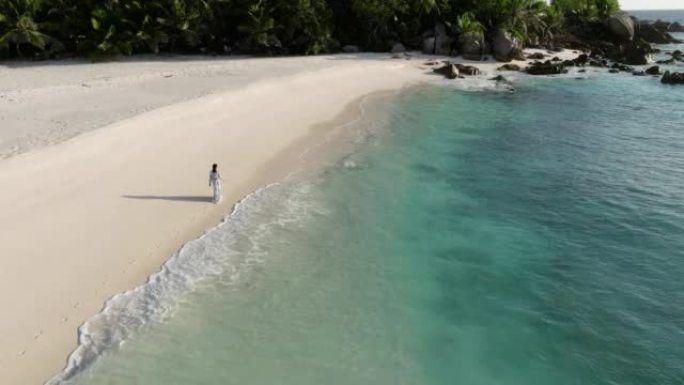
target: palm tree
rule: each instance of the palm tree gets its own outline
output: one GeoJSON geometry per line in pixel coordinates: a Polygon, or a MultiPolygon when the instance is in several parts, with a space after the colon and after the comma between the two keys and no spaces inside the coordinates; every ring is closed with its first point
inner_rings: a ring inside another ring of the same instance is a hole
{"type": "Polygon", "coordinates": [[[548,6],[542,0],[509,0],[509,10],[508,29],[522,41],[529,42],[532,38],[542,35],[546,27],[544,19],[546,15],[548,6]]]}
{"type": "Polygon", "coordinates": [[[603,19],[620,10],[620,6],[618,0],[595,0],[595,5],[597,12],[597,16],[602,19],[603,19]]]}
{"type": "Polygon", "coordinates": [[[27,44],[42,51],[51,39],[50,36],[40,32],[38,23],[33,20],[40,9],[41,5],[41,0],[1,0],[0,5],[0,44],[6,44],[14,46],[19,56],[23,58],[22,46],[27,44]]]}
{"type": "Polygon", "coordinates": [[[466,12],[457,17],[456,22],[456,26],[459,34],[473,33],[484,36],[485,29],[482,23],[478,21],[474,15],[470,12],[466,12]]]}
{"type": "Polygon", "coordinates": [[[272,48],[277,48],[281,47],[281,43],[274,34],[275,22],[263,0],[259,0],[248,7],[246,20],[238,26],[238,30],[245,35],[245,41],[242,47],[249,51],[265,51],[270,52],[272,48]]]}
{"type": "Polygon", "coordinates": [[[553,5],[548,6],[546,10],[546,14],[544,16],[544,21],[543,30],[539,36],[540,39],[547,42],[554,39],[556,33],[561,32],[565,24],[565,18],[563,13],[557,6],[553,5]]]}
{"type": "Polygon", "coordinates": [[[456,27],[459,37],[459,43],[462,47],[468,44],[474,44],[468,42],[477,42],[480,48],[480,52],[478,54],[482,56],[484,54],[485,38],[485,28],[483,24],[477,20],[473,14],[469,12],[465,12],[456,18],[456,27]]]}

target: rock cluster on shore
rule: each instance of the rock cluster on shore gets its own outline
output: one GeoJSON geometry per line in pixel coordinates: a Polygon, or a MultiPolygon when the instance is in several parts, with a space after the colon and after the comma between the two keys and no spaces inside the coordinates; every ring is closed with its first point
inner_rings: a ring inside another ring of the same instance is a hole
{"type": "MultiPolygon", "coordinates": [[[[465,76],[473,76],[480,75],[481,71],[477,68],[473,66],[456,63],[452,63],[448,61],[444,61],[442,66],[434,69],[433,70],[434,73],[441,75],[449,79],[465,78],[465,76]]],[[[440,64],[438,63],[425,63],[428,65],[440,64]]]]}
{"type": "Polygon", "coordinates": [[[496,70],[501,71],[520,71],[522,70],[520,66],[516,64],[509,63],[501,66],[496,70]]]}
{"type": "Polygon", "coordinates": [[[568,72],[563,63],[555,63],[550,60],[543,62],[535,62],[530,66],[526,68],[526,72],[531,75],[554,75],[563,74],[568,72]]]}
{"type": "MultiPolygon", "coordinates": [[[[582,29],[576,29],[563,36],[535,47],[545,49],[551,53],[561,47],[581,50],[588,53],[580,55],[577,59],[562,61],[558,57],[549,59],[543,52],[536,52],[523,57],[522,49],[523,45],[508,31],[501,29],[496,30],[486,38],[483,34],[471,30],[452,38],[442,23],[436,23],[434,29],[423,34],[423,53],[449,55],[460,55],[469,60],[485,60],[489,55],[498,61],[507,62],[514,60],[536,60],[532,64],[523,70],[530,75],[554,75],[568,72],[567,67],[587,67],[605,68],[613,73],[628,72],[637,75],[660,75],[660,68],[652,67],[647,70],[635,70],[632,66],[654,63],[654,54],[659,52],[653,45],[678,42],[669,32],[684,30],[684,26],[678,23],[641,21],[626,12],[617,12],[598,22],[592,21],[582,29]]],[[[457,66],[451,65],[438,69],[445,77],[456,78],[465,74],[457,66]]],[[[684,61],[684,56],[681,51],[672,52],[672,58],[658,62],[657,64],[672,64],[678,61],[684,61]]],[[[511,64],[500,66],[499,71],[523,71],[519,66],[511,64]]]]}
{"type": "Polygon", "coordinates": [[[684,25],[679,22],[672,22],[661,20],[657,20],[653,22],[647,21],[642,22],[644,23],[653,24],[659,29],[669,32],[681,33],[684,32],[684,25]]]}
{"type": "Polygon", "coordinates": [[[679,29],[682,25],[659,21],[653,22],[641,21],[625,12],[618,12],[605,19],[602,24],[591,24],[585,29],[576,31],[572,38],[566,37],[567,47],[584,50],[591,53],[591,58],[599,60],[605,59],[628,65],[644,65],[654,62],[653,55],[659,51],[652,44],[666,44],[679,42],[669,32],[679,29]]]}
{"type": "MultiPolygon", "coordinates": [[[[528,55],[523,55],[523,44],[512,34],[504,29],[496,29],[490,35],[473,30],[453,35],[453,31],[440,22],[435,23],[434,28],[422,34],[422,48],[424,53],[442,55],[459,55],[468,60],[483,61],[490,57],[501,62],[509,62],[513,60],[533,60],[534,62],[524,68],[512,63],[502,65],[496,70],[503,71],[522,71],[532,75],[556,75],[568,73],[571,67],[580,67],[580,72],[586,72],[585,67],[603,68],[612,73],[630,73],[636,76],[662,76],[660,65],[684,62],[684,54],[680,51],[671,52],[671,58],[655,62],[653,54],[661,52],[654,45],[678,42],[669,32],[684,30],[684,26],[678,23],[641,21],[626,12],[617,12],[599,21],[590,21],[584,27],[569,31],[566,35],[532,47],[541,49],[528,55]],[[553,53],[563,51],[563,48],[581,51],[576,59],[564,61],[553,53]],[[633,66],[644,66],[649,64],[659,64],[644,68],[636,68],[633,66]]],[[[434,62],[434,72],[449,79],[458,79],[480,73],[476,67],[448,62],[434,62]]],[[[665,73],[661,82],[668,84],[681,84],[681,73],[665,73]]],[[[396,54],[407,49],[400,43],[393,43],[391,51],[396,54]]]]}

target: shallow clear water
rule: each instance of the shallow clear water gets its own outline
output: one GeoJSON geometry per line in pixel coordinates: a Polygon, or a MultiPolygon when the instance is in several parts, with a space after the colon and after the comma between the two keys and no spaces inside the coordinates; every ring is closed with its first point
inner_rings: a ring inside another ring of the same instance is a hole
{"type": "MultiPolygon", "coordinates": [[[[202,271],[204,260],[211,261],[202,278],[180,291],[167,311],[144,325],[73,378],[70,384],[455,384],[634,384],[682,384],[684,380],[684,122],[684,88],[662,86],[656,79],[590,74],[588,78],[522,78],[518,93],[466,92],[442,85],[428,86],[376,103],[375,108],[387,110],[388,123],[368,131],[354,152],[310,179],[274,186],[245,201],[236,217],[185,251],[199,257],[185,262],[202,271]]],[[[173,266],[175,272],[189,267],[173,266]]]]}

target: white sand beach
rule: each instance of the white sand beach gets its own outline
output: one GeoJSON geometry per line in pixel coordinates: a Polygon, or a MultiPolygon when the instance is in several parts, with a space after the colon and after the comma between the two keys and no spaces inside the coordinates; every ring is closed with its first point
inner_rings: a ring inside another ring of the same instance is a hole
{"type": "MultiPolygon", "coordinates": [[[[179,247],[219,221],[239,199],[262,186],[276,181],[303,165],[299,153],[324,139],[326,130],[356,118],[358,99],[371,93],[401,89],[436,79],[423,64],[427,58],[391,59],[389,54],[351,55],[258,59],[246,58],[167,58],[145,57],[119,62],[95,64],[76,62],[40,63],[0,67],[0,310],[0,384],[42,384],[65,366],[68,354],[77,346],[77,327],[100,310],[108,298],[142,284],[179,247]],[[218,163],[223,180],[223,201],[218,205],[211,204],[207,178],[211,163],[218,163]]],[[[502,63],[475,64],[490,75],[502,63]]],[[[575,55],[568,51],[558,55],[566,59],[575,55]]]]}

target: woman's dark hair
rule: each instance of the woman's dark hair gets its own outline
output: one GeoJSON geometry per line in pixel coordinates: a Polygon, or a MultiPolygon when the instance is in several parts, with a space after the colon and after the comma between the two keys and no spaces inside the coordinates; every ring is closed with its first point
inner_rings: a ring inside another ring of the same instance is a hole
{"type": "Polygon", "coordinates": [[[213,164],[212,167],[212,172],[216,172],[217,170],[217,164],[213,164]]]}

